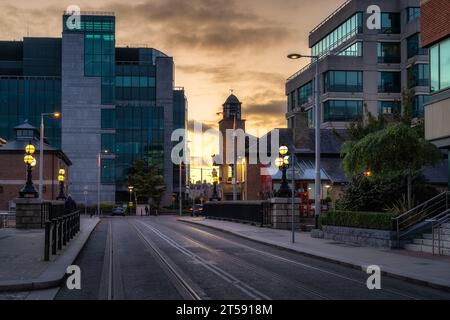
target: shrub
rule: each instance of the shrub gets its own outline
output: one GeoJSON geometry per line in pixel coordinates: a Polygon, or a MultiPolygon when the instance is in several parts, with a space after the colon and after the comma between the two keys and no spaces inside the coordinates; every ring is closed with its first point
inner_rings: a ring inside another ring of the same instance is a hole
{"type": "Polygon", "coordinates": [[[325,225],[347,227],[359,228],[366,229],[389,230],[393,230],[392,218],[396,215],[390,213],[376,212],[368,212],[346,211],[333,211],[325,214],[320,217],[320,225],[325,225]]]}

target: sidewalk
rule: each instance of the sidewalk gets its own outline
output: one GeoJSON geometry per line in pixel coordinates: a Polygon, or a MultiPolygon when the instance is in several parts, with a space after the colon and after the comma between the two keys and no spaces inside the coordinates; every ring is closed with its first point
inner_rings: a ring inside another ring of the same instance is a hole
{"type": "Polygon", "coordinates": [[[49,288],[57,286],[65,276],[66,268],[73,263],[94,229],[100,220],[96,218],[93,219],[82,217],[81,220],[80,232],[69,244],[64,250],[60,252],[48,262],[43,261],[44,245],[44,230],[32,230],[0,229],[0,292],[11,291],[25,291],[49,288]]]}
{"type": "Polygon", "coordinates": [[[311,238],[310,233],[300,232],[296,233],[296,243],[292,244],[292,235],[291,231],[269,229],[244,224],[200,218],[189,218],[181,218],[177,220],[188,223],[205,226],[258,242],[293,251],[306,255],[364,270],[371,265],[378,265],[384,274],[413,282],[450,291],[450,260],[446,257],[436,257],[427,254],[413,253],[402,250],[391,250],[353,246],[328,240],[311,238]]]}

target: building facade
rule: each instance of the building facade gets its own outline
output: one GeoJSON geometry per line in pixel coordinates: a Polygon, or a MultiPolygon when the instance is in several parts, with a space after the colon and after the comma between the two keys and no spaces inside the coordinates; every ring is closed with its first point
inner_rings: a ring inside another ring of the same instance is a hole
{"type": "Polygon", "coordinates": [[[447,150],[449,162],[449,169],[448,174],[450,191],[450,2],[447,0],[426,0],[421,2],[421,7],[422,15],[421,19],[422,29],[422,46],[430,49],[430,86],[431,94],[429,103],[425,107],[425,131],[426,139],[430,141],[443,150],[447,150]]]}
{"type": "MultiPolygon", "coordinates": [[[[428,50],[420,47],[420,13],[419,0],[349,0],[309,33],[310,55],[319,57],[320,65],[320,103],[322,110],[322,128],[344,128],[348,123],[364,117],[369,111],[372,115],[402,113],[402,93],[414,94],[413,116],[423,118],[423,107],[429,96],[428,79],[429,75],[428,50]],[[366,12],[371,5],[377,5],[381,10],[381,29],[369,29],[367,21],[371,15],[366,12]]],[[[293,128],[295,112],[307,112],[309,127],[313,126],[315,91],[315,64],[312,63],[296,73],[287,80],[286,91],[288,98],[288,108],[286,116],[289,128],[293,128]]]]}
{"type": "MultiPolygon", "coordinates": [[[[39,140],[40,137],[39,130],[28,123],[24,123],[13,128],[15,137],[4,144],[0,144],[0,168],[2,168],[0,179],[0,211],[6,211],[15,207],[14,201],[19,195],[19,191],[24,187],[26,180],[26,165],[24,164],[25,146],[29,144],[34,145],[36,150],[35,156],[39,154],[40,147],[39,140]]],[[[43,185],[43,200],[56,200],[59,194],[59,189],[58,174],[60,169],[64,169],[67,177],[65,184],[70,183],[70,167],[72,163],[66,155],[60,150],[49,145],[46,139],[44,145],[45,155],[43,185]]],[[[34,166],[32,172],[33,180],[36,190],[38,190],[39,176],[39,166],[34,166]]]]}
{"type": "Polygon", "coordinates": [[[62,111],[62,120],[46,120],[46,136],[52,145],[63,150],[72,161],[70,192],[75,200],[84,201],[86,192],[89,205],[97,202],[98,181],[100,176],[101,202],[125,202],[128,198],[127,177],[129,169],[135,160],[144,159],[157,165],[165,180],[166,192],[162,204],[170,204],[177,181],[173,176],[178,172],[171,162],[171,137],[173,129],[185,127],[187,112],[187,104],[184,90],[174,88],[174,63],[172,58],[153,48],[116,47],[116,18],[113,13],[90,12],[81,14],[81,25],[75,27],[67,23],[70,16],[64,13],[62,20],[63,29],[61,38],[26,38],[21,42],[0,41],[0,136],[9,139],[13,136],[13,127],[27,119],[34,125],[39,125],[40,113],[62,111]]]}

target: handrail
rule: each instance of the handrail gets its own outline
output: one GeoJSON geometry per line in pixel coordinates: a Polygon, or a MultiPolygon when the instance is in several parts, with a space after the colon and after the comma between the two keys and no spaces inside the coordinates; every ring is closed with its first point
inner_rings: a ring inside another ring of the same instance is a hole
{"type": "Polygon", "coordinates": [[[396,226],[397,236],[397,246],[400,247],[400,242],[401,238],[411,232],[407,232],[401,235],[401,232],[422,222],[426,222],[431,221],[427,218],[437,218],[443,215],[446,211],[450,209],[450,205],[449,200],[450,192],[443,192],[437,196],[432,198],[427,201],[404,213],[392,219],[393,224],[396,226]]]}
{"type": "Polygon", "coordinates": [[[352,0],[348,0],[344,3],[334,11],[325,19],[314,28],[310,31],[310,35],[311,34],[316,31],[328,21],[334,16],[342,9],[349,4],[352,0]]]}

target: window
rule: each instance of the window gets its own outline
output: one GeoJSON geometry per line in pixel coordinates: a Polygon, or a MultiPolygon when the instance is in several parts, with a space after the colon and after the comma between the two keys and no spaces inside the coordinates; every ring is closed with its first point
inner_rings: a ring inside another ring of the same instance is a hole
{"type": "Polygon", "coordinates": [[[400,14],[398,13],[381,13],[381,28],[379,32],[379,33],[386,34],[397,34],[401,33],[401,23],[400,14]]]}
{"type": "Polygon", "coordinates": [[[106,150],[110,153],[115,153],[115,134],[111,134],[107,133],[109,134],[102,134],[101,137],[101,148],[102,150],[106,150]]]}
{"type": "Polygon", "coordinates": [[[111,184],[115,183],[115,160],[113,159],[102,159],[101,162],[101,183],[104,184],[111,184]]]}
{"type": "Polygon", "coordinates": [[[406,14],[407,22],[409,22],[420,17],[420,7],[408,7],[406,10],[406,14]]]}
{"type": "Polygon", "coordinates": [[[400,114],[401,112],[401,105],[399,101],[379,101],[378,103],[379,109],[379,113],[382,114],[400,114]]]}
{"type": "Polygon", "coordinates": [[[295,96],[295,91],[291,92],[288,96],[288,107],[290,111],[291,109],[291,112],[294,108],[295,110],[296,105],[295,96]]]}
{"type": "Polygon", "coordinates": [[[312,102],[313,90],[312,85],[312,81],[304,85],[298,89],[298,96],[299,106],[301,106],[305,104],[310,103],[312,102]]]}
{"type": "Polygon", "coordinates": [[[360,71],[327,71],[324,76],[324,92],[362,92],[363,88],[363,73],[360,71]]]}
{"type": "Polygon", "coordinates": [[[412,112],[414,118],[423,118],[424,116],[424,106],[429,100],[429,96],[425,95],[417,95],[416,94],[412,112]]]}
{"type": "Polygon", "coordinates": [[[435,92],[449,88],[450,88],[450,37],[442,42],[437,44],[431,48],[431,55],[430,59],[431,67],[431,91],[435,92]]]}
{"type": "Polygon", "coordinates": [[[362,48],[362,42],[356,42],[342,51],[337,55],[341,56],[356,57],[361,57],[363,49],[362,48]]]}
{"type": "Polygon", "coordinates": [[[379,93],[400,93],[401,91],[401,73],[399,72],[379,72],[379,93]]]}
{"type": "Polygon", "coordinates": [[[407,40],[407,55],[408,59],[413,57],[417,55],[427,55],[429,51],[425,48],[421,48],[420,45],[420,35],[421,34],[417,33],[412,36],[410,36],[407,40]]]}
{"type": "Polygon", "coordinates": [[[115,127],[115,109],[102,109],[101,112],[101,128],[104,129],[114,129],[115,127]]]}
{"type": "Polygon", "coordinates": [[[400,43],[392,42],[382,42],[378,43],[378,63],[400,63],[401,61],[401,47],[400,43]]]}
{"type": "Polygon", "coordinates": [[[310,128],[314,128],[314,109],[312,108],[307,110],[307,117],[308,127],[310,128]]]}
{"type": "Polygon", "coordinates": [[[408,71],[408,87],[411,88],[418,86],[428,86],[429,84],[429,65],[427,64],[417,64],[407,69],[409,70],[408,71]]]}
{"type": "Polygon", "coordinates": [[[363,20],[363,12],[358,12],[353,16],[329,34],[322,39],[312,47],[312,55],[317,56],[323,56],[328,54],[331,50],[335,49],[344,42],[348,40],[357,34],[362,32],[363,20]]]}
{"type": "Polygon", "coordinates": [[[349,100],[329,100],[324,103],[324,122],[348,122],[357,120],[361,118],[363,114],[363,101],[349,100]]]}

